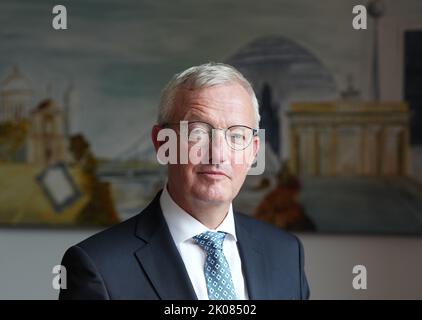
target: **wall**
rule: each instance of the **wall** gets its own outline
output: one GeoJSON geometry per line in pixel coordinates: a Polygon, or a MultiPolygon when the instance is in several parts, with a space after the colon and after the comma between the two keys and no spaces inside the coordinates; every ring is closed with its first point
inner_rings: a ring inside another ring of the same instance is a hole
{"type": "Polygon", "coordinates": [[[306,256],[306,270],[311,288],[312,299],[422,299],[422,276],[420,272],[422,268],[422,238],[400,237],[354,236],[338,236],[304,235],[300,237],[304,244],[306,256]],[[354,290],[352,286],[353,275],[352,271],[353,267],[358,264],[365,265],[367,269],[367,290],[354,290]]]}
{"type": "MultiPolygon", "coordinates": [[[[422,277],[419,272],[422,268],[422,238],[355,236],[335,236],[307,235],[300,235],[304,245],[306,254],[306,268],[313,299],[422,299],[422,277]],[[368,279],[368,287],[366,291],[357,291],[352,288],[352,267],[360,263],[367,267],[368,279]]],[[[51,282],[53,277],[52,270],[53,266],[60,263],[61,257],[66,248],[96,232],[96,230],[12,229],[0,229],[0,299],[57,299],[57,292],[52,287],[51,282]]]]}

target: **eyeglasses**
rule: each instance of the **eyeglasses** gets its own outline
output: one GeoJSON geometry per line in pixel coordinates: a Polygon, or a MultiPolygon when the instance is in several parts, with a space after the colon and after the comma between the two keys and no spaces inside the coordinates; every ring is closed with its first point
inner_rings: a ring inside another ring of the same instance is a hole
{"type": "MultiPolygon", "coordinates": [[[[252,141],[254,136],[257,136],[258,132],[258,129],[251,128],[247,126],[240,125],[236,125],[225,128],[216,128],[209,124],[205,122],[199,121],[195,121],[191,122],[187,122],[188,133],[189,141],[201,144],[202,143],[207,143],[212,140],[214,130],[223,130],[227,144],[233,149],[238,151],[246,149],[252,141]]],[[[180,125],[177,123],[166,123],[161,126],[166,127],[174,125],[180,125]]],[[[181,127],[184,124],[180,123],[181,127]]]]}

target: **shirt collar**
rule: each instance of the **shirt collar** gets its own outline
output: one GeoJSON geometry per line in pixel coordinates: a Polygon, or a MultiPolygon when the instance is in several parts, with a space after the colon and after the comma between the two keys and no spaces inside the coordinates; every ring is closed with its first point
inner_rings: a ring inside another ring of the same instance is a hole
{"type": "Polygon", "coordinates": [[[206,231],[221,231],[226,233],[236,241],[237,241],[232,205],[231,202],[228,213],[223,221],[216,230],[211,230],[189,214],[178,205],[171,197],[167,190],[167,186],[166,184],[160,197],[160,203],[163,214],[176,245],[206,231]]]}

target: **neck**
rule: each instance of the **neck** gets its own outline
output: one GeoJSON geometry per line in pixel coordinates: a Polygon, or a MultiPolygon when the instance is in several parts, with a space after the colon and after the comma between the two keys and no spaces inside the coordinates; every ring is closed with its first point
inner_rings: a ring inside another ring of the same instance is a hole
{"type": "Polygon", "coordinates": [[[224,220],[229,212],[230,204],[225,202],[213,203],[208,202],[194,199],[190,201],[187,201],[186,198],[179,196],[178,192],[173,192],[172,188],[167,184],[167,190],[170,196],[176,204],[189,214],[208,228],[212,230],[216,229],[224,220]]]}

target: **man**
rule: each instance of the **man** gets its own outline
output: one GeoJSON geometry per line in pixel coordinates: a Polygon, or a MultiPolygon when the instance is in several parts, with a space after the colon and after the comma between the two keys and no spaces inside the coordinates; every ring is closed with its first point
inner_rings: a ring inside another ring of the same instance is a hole
{"type": "Polygon", "coordinates": [[[171,134],[165,140],[161,134],[167,129],[175,132],[177,149],[176,160],[168,164],[168,179],[166,184],[151,203],[137,216],[93,236],[71,248],[65,253],[62,263],[67,269],[67,288],[60,291],[60,299],[308,299],[309,291],[304,271],[303,249],[299,240],[294,236],[269,225],[233,211],[232,201],[237,195],[258,152],[260,142],[257,133],[259,122],[258,103],[251,85],[238,71],[229,65],[210,63],[191,68],[174,76],[162,93],[157,124],[152,128],[152,138],[159,160],[163,162],[163,147],[171,141],[171,134]],[[182,162],[184,152],[189,154],[188,161],[182,162]]]}

